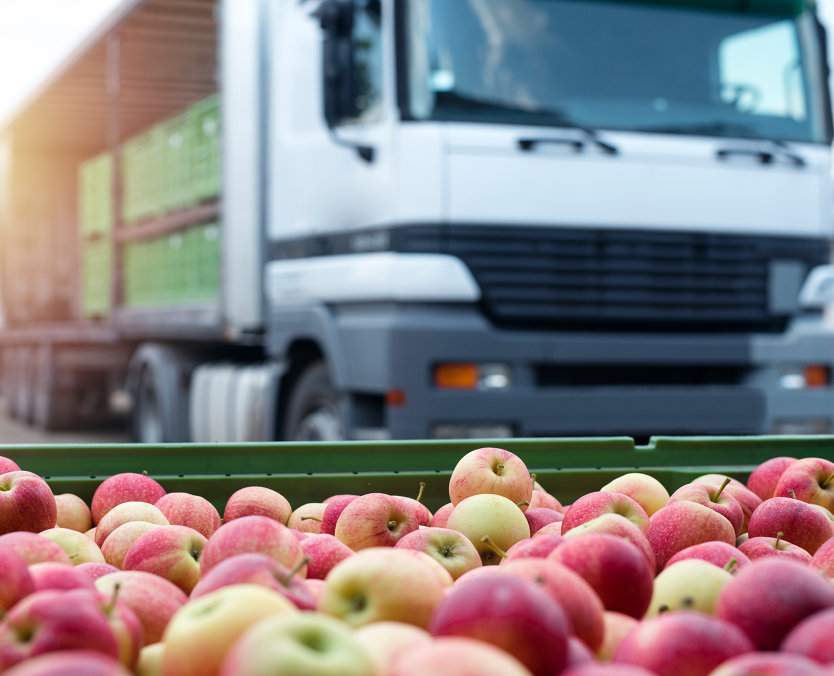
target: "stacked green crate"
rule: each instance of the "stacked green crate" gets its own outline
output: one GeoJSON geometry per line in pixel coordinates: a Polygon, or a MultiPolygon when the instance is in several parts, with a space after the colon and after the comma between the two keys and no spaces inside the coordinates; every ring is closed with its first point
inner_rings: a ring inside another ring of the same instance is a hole
{"type": "Polygon", "coordinates": [[[220,120],[219,97],[215,94],[192,105],[188,110],[192,131],[191,162],[192,186],[195,203],[215,199],[220,193],[220,120]]]}
{"type": "Polygon", "coordinates": [[[123,203],[122,213],[125,224],[133,224],[139,221],[162,215],[165,211],[164,173],[163,169],[165,156],[166,140],[163,128],[158,125],[130,139],[124,144],[122,161],[123,203]]]}
{"type": "Polygon", "coordinates": [[[195,131],[187,111],[168,120],[161,125],[161,132],[164,139],[163,162],[162,170],[164,183],[163,190],[164,207],[165,211],[171,211],[194,205],[198,201],[194,193],[191,166],[191,155],[195,131]]]}
{"type": "Polygon", "coordinates": [[[113,169],[112,156],[108,153],[103,153],[81,164],[79,168],[79,232],[84,237],[110,232],[112,226],[112,175],[113,169]]]}
{"type": "Polygon", "coordinates": [[[82,315],[87,318],[104,317],[110,315],[111,305],[112,251],[111,242],[107,239],[94,239],[83,242],[81,260],[81,307],[82,315]]]}

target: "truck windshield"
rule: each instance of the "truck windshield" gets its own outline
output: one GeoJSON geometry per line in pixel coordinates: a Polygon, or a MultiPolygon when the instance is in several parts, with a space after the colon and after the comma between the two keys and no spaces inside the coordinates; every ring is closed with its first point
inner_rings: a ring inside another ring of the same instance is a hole
{"type": "Polygon", "coordinates": [[[407,36],[405,114],[412,119],[562,126],[705,135],[762,138],[825,143],[828,134],[826,93],[819,37],[813,16],[799,2],[788,0],[753,0],[746,11],[729,11],[740,3],[731,2],[584,0],[409,0],[403,17],[407,36]]]}

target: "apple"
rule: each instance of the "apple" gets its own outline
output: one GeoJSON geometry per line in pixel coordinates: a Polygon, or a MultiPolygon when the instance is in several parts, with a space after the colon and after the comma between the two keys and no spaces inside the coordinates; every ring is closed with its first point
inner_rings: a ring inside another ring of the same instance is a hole
{"type": "Polygon", "coordinates": [[[219,513],[212,503],[200,496],[184,492],[175,492],[164,495],[154,504],[163,514],[171,525],[186,526],[194,529],[208,539],[221,525],[221,519],[219,513]]]}
{"type": "Polygon", "coordinates": [[[565,509],[559,500],[554,496],[542,490],[534,488],[532,494],[527,510],[542,508],[549,509],[560,513],[564,513],[565,509]]]}
{"type": "Polygon", "coordinates": [[[113,592],[107,597],[95,589],[89,593],[93,595],[98,606],[107,619],[115,637],[119,653],[119,660],[125,666],[131,669],[136,667],[141,650],[144,644],[144,632],[143,627],[138,617],[128,604],[118,600],[120,588],[114,588],[113,592]]]}
{"type": "Polygon", "coordinates": [[[706,561],[720,568],[726,568],[731,560],[735,560],[734,570],[738,570],[750,564],[750,559],[735,546],[719,541],[711,541],[701,543],[684,548],[667,560],[666,568],[679,561],[689,559],[698,559],[706,561]]]}
{"type": "Polygon", "coordinates": [[[446,528],[424,527],[410,533],[401,538],[395,545],[394,549],[409,549],[423,552],[432,557],[446,569],[454,581],[467,571],[482,565],[479,552],[469,539],[460,532],[446,528]]]}
{"type": "Polygon", "coordinates": [[[638,623],[638,620],[628,615],[612,611],[604,611],[604,638],[602,643],[594,655],[602,662],[611,662],[617,649],[623,640],[638,623]]]}
{"type": "Polygon", "coordinates": [[[565,671],[582,664],[591,663],[597,663],[595,656],[585,644],[575,636],[571,635],[568,638],[568,645],[567,658],[565,667],[565,671]]]}
{"type": "Polygon", "coordinates": [[[95,590],[94,582],[82,571],[78,571],[75,567],[60,563],[52,562],[43,562],[30,565],[29,570],[36,591],[41,591],[49,589],[61,590],[78,589],[95,590]]]}
{"type": "Polygon", "coordinates": [[[135,672],[137,676],[162,676],[162,660],[164,652],[164,643],[159,642],[151,644],[145,645],[140,652],[139,658],[135,672]]]}
{"type": "Polygon", "coordinates": [[[564,519],[564,514],[548,508],[542,507],[535,507],[533,508],[528,508],[524,513],[529,525],[531,536],[535,534],[540,528],[551,523],[560,522],[564,519]]]}
{"type": "Polygon", "coordinates": [[[403,496],[396,496],[405,502],[406,506],[413,511],[417,520],[419,526],[426,527],[430,525],[433,517],[432,513],[421,501],[426,485],[422,480],[419,485],[418,497],[414,498],[403,496]]]}
{"type": "Polygon", "coordinates": [[[285,497],[276,491],[262,486],[248,486],[238,490],[231,495],[225,506],[223,517],[224,524],[241,517],[256,515],[271,518],[283,524],[286,523],[292,511],[290,504],[285,497]]]}
{"type": "Polygon", "coordinates": [[[631,472],[619,476],[601,488],[600,491],[624,494],[636,501],[644,510],[649,517],[666,505],[670,497],[668,491],[660,481],[648,474],[636,472],[631,472]]]}
{"type": "Polygon", "coordinates": [[[84,533],[92,527],[92,517],[90,508],[82,498],[72,493],[64,493],[53,496],[55,497],[57,512],[57,526],[60,527],[84,533]]]}
{"type": "Polygon", "coordinates": [[[478,551],[484,565],[497,565],[502,557],[502,553],[519,541],[530,537],[530,529],[523,512],[509,499],[497,494],[484,493],[473,495],[458,502],[448,520],[447,527],[465,535],[478,551]]]}
{"type": "Polygon", "coordinates": [[[295,606],[280,593],[260,585],[248,584],[237,584],[218,589],[210,593],[188,602],[174,614],[164,632],[163,641],[165,645],[162,658],[163,673],[178,676],[205,676],[218,674],[222,663],[232,647],[246,630],[264,618],[278,614],[288,614],[298,612],[295,606]]]}
{"type": "Polygon", "coordinates": [[[635,665],[597,662],[598,663],[581,664],[573,668],[565,670],[560,676],[656,676],[655,674],[641,667],[635,665]]]}
{"type": "Polygon", "coordinates": [[[401,498],[382,493],[369,493],[354,499],[343,509],[336,524],[335,537],[355,551],[371,547],[384,546],[392,547],[401,537],[417,529],[419,525],[415,514],[401,498]]]}
{"type": "Polygon", "coordinates": [[[454,505],[451,502],[444,505],[434,512],[432,519],[429,525],[432,527],[436,527],[443,528],[447,527],[449,517],[454,509],[454,505]]]}
{"type": "Polygon", "coordinates": [[[558,521],[547,524],[538,529],[531,537],[537,537],[545,535],[562,535],[562,522],[558,521]]]}
{"type": "Polygon", "coordinates": [[[694,479],[692,483],[704,483],[711,486],[717,490],[729,478],[729,482],[724,489],[724,492],[735,499],[741,507],[744,517],[744,524],[742,530],[746,530],[747,524],[752,513],[762,501],[760,497],[751,491],[741,482],[726,475],[718,474],[707,474],[694,479]]]}
{"type": "Polygon", "coordinates": [[[683,501],[670,504],[656,512],[651,518],[646,536],[653,549],[657,562],[656,571],[660,572],[673,555],[689,546],[709,541],[721,541],[734,545],[736,541],[735,529],[727,519],[708,507],[694,502],[683,501]]]}
{"type": "Polygon", "coordinates": [[[750,638],[759,650],[776,650],[787,633],[802,620],[816,612],[834,606],[834,586],[824,577],[809,567],[795,561],[772,557],[765,557],[742,569],[726,584],[716,604],[716,616],[731,622],[742,629],[750,638]]]}
{"type": "Polygon", "coordinates": [[[714,669],[727,660],[754,650],[753,644],[743,631],[729,622],[694,611],[675,611],[642,620],[623,640],[614,654],[614,663],[630,664],[642,667],[660,676],[707,676],[714,669]]]}
{"type": "Polygon", "coordinates": [[[259,553],[243,553],[231,557],[222,561],[212,568],[197,584],[191,592],[191,599],[199,598],[224,587],[242,583],[262,585],[284,596],[298,608],[304,610],[313,610],[318,603],[305,579],[296,574],[295,570],[290,569],[269,556],[259,553]]]}
{"type": "Polygon", "coordinates": [[[324,579],[333,567],[353,554],[353,550],[332,535],[320,533],[313,534],[301,541],[301,548],[304,555],[310,559],[306,571],[306,578],[311,579],[324,579]]]}
{"type": "Polygon", "coordinates": [[[145,643],[154,643],[160,641],[164,630],[174,613],[187,602],[188,598],[181,589],[164,578],[142,571],[119,571],[101,576],[95,582],[96,588],[107,597],[111,597],[118,586],[118,600],[131,608],[142,625],[145,643]]]}
{"type": "Polygon", "coordinates": [[[23,558],[28,565],[36,563],[50,561],[72,565],[70,557],[62,547],[48,538],[28,531],[16,531],[0,535],[0,549],[9,548],[13,550],[23,558]]]}
{"type": "Polygon", "coordinates": [[[264,553],[290,569],[294,568],[304,557],[299,541],[293,536],[293,531],[278,521],[264,516],[252,515],[238,517],[231,521],[222,525],[208,540],[203,550],[200,560],[200,568],[203,576],[219,562],[237,554],[251,552],[264,553]]]}
{"type": "Polygon", "coordinates": [[[811,564],[812,556],[806,550],[783,539],[781,531],[774,537],[761,536],[749,538],[739,546],[739,550],[745,554],[751,561],[764,557],[773,557],[793,559],[805,564],[811,564]]]}
{"type": "Polygon", "coordinates": [[[0,617],[19,601],[30,594],[35,590],[27,562],[13,549],[8,547],[0,547],[0,617]]]}
{"type": "Polygon", "coordinates": [[[115,529],[124,524],[133,521],[142,521],[164,526],[171,525],[161,511],[151,503],[140,501],[127,501],[119,504],[110,509],[96,526],[95,539],[96,544],[101,548],[107,538],[115,529]]]}
{"type": "Polygon", "coordinates": [[[398,551],[404,554],[417,558],[430,568],[444,588],[450,588],[454,583],[452,576],[444,566],[432,556],[425,552],[412,549],[400,548],[398,551]]]}
{"type": "Polygon", "coordinates": [[[56,527],[42,531],[39,535],[56,543],[67,553],[73,565],[77,565],[84,562],[104,562],[104,557],[99,547],[82,533],[78,531],[62,527],[56,527]]]}
{"type": "Polygon", "coordinates": [[[54,527],[57,521],[57,508],[54,495],[45,480],[35,474],[25,471],[12,471],[0,475],[0,535],[17,531],[27,531],[35,533],[54,527]]]}
{"type": "Polygon", "coordinates": [[[107,513],[114,507],[125,502],[144,502],[153,505],[165,494],[164,488],[155,480],[145,474],[129,472],[110,476],[99,484],[94,493],[91,503],[91,512],[94,524],[98,524],[107,513]]]}
{"type": "Polygon", "coordinates": [[[563,536],[568,539],[581,536],[590,533],[604,533],[621,537],[640,549],[653,570],[656,566],[656,558],[651,545],[643,532],[636,525],[626,518],[618,514],[608,513],[590,520],[566,532],[563,536]]]}
{"type": "Polygon", "coordinates": [[[332,569],[325,581],[318,603],[318,610],[343,620],[355,627],[378,621],[402,621],[423,628],[427,627],[432,614],[443,598],[445,587],[431,567],[427,563],[405,551],[386,548],[368,548],[360,551],[340,563],[332,569]]]}
{"type": "Polygon", "coordinates": [[[732,524],[736,537],[742,533],[744,522],[744,516],[741,506],[732,496],[724,491],[730,481],[728,477],[719,487],[713,487],[707,483],[694,483],[686,484],[672,493],[667,504],[683,501],[690,501],[708,507],[724,517],[732,524]]]}
{"type": "Polygon", "coordinates": [[[775,652],[754,652],[732,658],[715,669],[710,676],[822,676],[823,672],[818,664],[809,659],[802,656],[775,652]]]}
{"type": "Polygon", "coordinates": [[[821,458],[811,457],[797,460],[786,468],[782,474],[774,491],[774,497],[795,497],[802,501],[823,506],[834,512],[834,462],[821,458]]]}
{"type": "Polygon", "coordinates": [[[0,456],[0,475],[15,471],[21,471],[21,469],[17,463],[9,458],[4,456],[0,456]]]}
{"type": "Polygon", "coordinates": [[[4,673],[5,676],[131,676],[131,672],[127,669],[116,659],[102,653],[91,650],[59,650],[28,659],[4,673]]]}
{"type": "Polygon", "coordinates": [[[548,560],[558,561],[584,578],[597,594],[606,610],[621,612],[639,619],[643,616],[652,599],[654,570],[638,548],[623,538],[608,534],[593,533],[567,539],[548,556],[548,560]]]}
{"type": "Polygon", "coordinates": [[[395,657],[386,676],[416,676],[420,674],[431,674],[431,676],[531,676],[531,672],[513,657],[504,651],[482,641],[463,637],[438,637],[427,646],[417,645],[404,651],[395,657]]]}
{"type": "Polygon", "coordinates": [[[300,676],[373,676],[373,662],[348,625],[334,618],[318,613],[277,614],[263,619],[245,631],[226,656],[219,671],[219,676],[261,676],[266,673],[300,676]]]}
{"type": "Polygon", "coordinates": [[[293,511],[287,521],[286,525],[290,528],[302,532],[315,534],[321,532],[322,518],[327,506],[325,503],[307,503],[300,506],[293,511]]]}
{"type": "Polygon", "coordinates": [[[757,495],[761,500],[765,500],[774,497],[774,493],[782,474],[792,464],[797,461],[797,458],[786,456],[778,456],[769,459],[759,464],[750,474],[747,481],[747,488],[757,495]]]}
{"type": "Polygon", "coordinates": [[[305,579],[304,581],[306,589],[312,596],[314,602],[313,607],[317,608],[319,599],[322,591],[325,585],[325,581],[318,579],[305,579]]]}
{"type": "Polygon", "coordinates": [[[810,563],[810,567],[821,572],[830,579],[834,579],[834,537],[823,544],[814,554],[810,563]]]}
{"type": "Polygon", "coordinates": [[[325,501],[326,507],[322,516],[322,520],[320,532],[326,534],[335,535],[336,524],[341,513],[358,495],[348,494],[332,496],[325,501]]]}
{"type": "Polygon", "coordinates": [[[813,555],[822,544],[834,535],[834,529],[830,520],[817,509],[800,500],[789,497],[773,497],[762,502],[752,515],[748,527],[749,538],[766,537],[775,538],[779,532],[783,533],[783,538],[813,555]]]}
{"type": "Polygon", "coordinates": [[[95,582],[99,578],[110,573],[117,572],[120,570],[116,567],[108,563],[92,562],[84,562],[75,566],[75,569],[82,572],[95,582]]]}
{"type": "Polygon", "coordinates": [[[557,547],[564,542],[564,538],[560,535],[548,534],[537,537],[532,537],[518,542],[508,549],[506,558],[502,559],[499,565],[504,565],[511,561],[526,558],[545,558],[557,547]]]}
{"type": "Polygon", "coordinates": [[[566,511],[562,524],[562,535],[566,534],[569,530],[595,518],[607,514],[617,514],[623,516],[636,525],[641,531],[645,532],[649,524],[649,518],[645,510],[634,500],[625,494],[607,491],[598,491],[596,492],[588,493],[577,499],[566,511]]]}
{"type": "Polygon", "coordinates": [[[536,676],[550,676],[560,673],[567,661],[569,625],[562,607],[545,591],[532,582],[516,576],[501,575],[494,577],[484,577],[452,589],[434,613],[429,629],[433,636],[456,636],[474,638],[494,645],[515,657],[536,676]]]}
{"type": "Polygon", "coordinates": [[[806,657],[820,664],[834,665],[834,643],[831,638],[834,633],[834,608],[830,608],[811,615],[797,624],[785,637],[780,645],[780,652],[788,653],[792,656],[799,655],[806,657]]]}
{"type": "Polygon", "coordinates": [[[51,590],[37,591],[27,596],[9,610],[0,625],[0,672],[29,658],[49,652],[68,649],[79,650],[86,649],[100,652],[118,659],[119,651],[116,639],[107,618],[98,606],[95,594],[83,589],[70,590],[51,590]]]}
{"type": "MultiPolygon", "coordinates": [[[[565,612],[573,633],[587,645],[592,652],[596,652],[602,643],[604,636],[603,604],[594,590],[582,577],[559,562],[547,559],[528,558],[512,561],[496,569],[496,574],[516,575],[541,585],[562,607],[565,612]]],[[[455,584],[468,584],[461,577],[455,584]]],[[[477,571],[471,571],[468,576],[477,571]]]]}
{"type": "Polygon", "coordinates": [[[373,674],[382,675],[387,674],[391,664],[397,655],[413,646],[429,646],[433,640],[427,631],[406,623],[390,621],[384,621],[365,625],[354,630],[354,636],[370,659],[373,667],[373,674]]]}
{"type": "Polygon", "coordinates": [[[453,470],[449,485],[450,501],[456,506],[467,498],[480,494],[493,494],[503,496],[517,505],[524,511],[532,498],[533,481],[525,464],[517,455],[500,448],[487,447],[473,450],[463,456],[458,462],[453,470]]]}
{"type": "Polygon", "coordinates": [[[667,565],[654,580],[651,602],[645,614],[647,618],[667,612],[681,610],[693,610],[709,615],[714,615],[716,601],[724,587],[732,577],[731,573],[704,560],[696,558],[689,558],[667,565]]]}
{"type": "Polygon", "coordinates": [[[188,595],[200,578],[200,570],[199,559],[207,540],[200,532],[186,526],[171,525],[154,528],[141,535],[135,540],[125,556],[123,566],[124,570],[140,570],[157,575],[171,581],[188,595]]]}
{"type": "Polygon", "coordinates": [[[153,529],[166,527],[162,524],[157,524],[145,521],[129,521],[115,528],[107,537],[101,547],[102,556],[106,562],[120,569],[124,568],[124,559],[134,542],[142,535],[153,529]]]}

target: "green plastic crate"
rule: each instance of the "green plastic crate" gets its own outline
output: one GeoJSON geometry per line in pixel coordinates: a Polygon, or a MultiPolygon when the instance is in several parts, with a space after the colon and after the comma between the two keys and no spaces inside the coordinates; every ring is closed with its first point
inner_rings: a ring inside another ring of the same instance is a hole
{"type": "Polygon", "coordinates": [[[110,241],[106,239],[94,239],[82,243],[81,260],[81,311],[83,318],[101,318],[109,316],[111,309],[112,251],[112,246],[110,241]]]}
{"type": "Polygon", "coordinates": [[[164,168],[166,139],[162,126],[156,126],[130,139],[124,144],[122,160],[123,174],[123,204],[122,215],[126,224],[134,224],[140,221],[162,215],[165,211],[164,168]]]}
{"type": "Polygon", "coordinates": [[[198,201],[194,193],[191,159],[195,130],[187,111],[161,124],[160,129],[164,140],[162,173],[163,177],[164,207],[165,211],[173,211],[194,205],[198,201]]]}
{"type": "Polygon", "coordinates": [[[700,437],[654,438],[647,446],[636,446],[629,437],[475,440],[221,444],[8,446],[0,448],[0,454],[12,458],[23,468],[45,477],[55,493],[72,492],[89,501],[96,487],[107,477],[117,473],[146,471],[169,491],[186,491],[204,496],[221,509],[234,491],[246,485],[264,485],[280,492],[295,506],[308,502],[318,502],[333,494],[380,492],[416,496],[420,481],[427,483],[423,501],[433,511],[449,501],[448,482],[455,464],[468,451],[485,446],[498,446],[518,454],[543,487],[565,504],[598,489],[623,472],[641,471],[656,477],[671,491],[701,475],[716,472],[744,480],[756,465],[774,456],[834,458],[834,436],[792,437],[700,437]]]}
{"type": "Polygon", "coordinates": [[[193,197],[196,203],[216,198],[220,192],[220,143],[221,123],[219,97],[215,94],[194,104],[188,109],[188,113],[193,133],[191,140],[191,164],[193,197]]]}
{"type": "Polygon", "coordinates": [[[113,165],[112,156],[108,153],[103,153],[79,165],[78,175],[79,234],[83,237],[106,233],[111,230],[113,219],[112,186],[113,165]]]}

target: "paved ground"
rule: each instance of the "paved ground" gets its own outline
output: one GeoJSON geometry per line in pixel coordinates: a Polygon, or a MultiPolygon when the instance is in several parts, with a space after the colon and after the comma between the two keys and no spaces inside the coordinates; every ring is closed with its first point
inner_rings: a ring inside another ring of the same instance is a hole
{"type": "Polygon", "coordinates": [[[126,443],[128,438],[124,430],[117,427],[107,430],[99,430],[45,433],[19,423],[13,420],[7,415],[4,402],[0,398],[0,445],[33,444],[68,444],[91,443],[126,443]]]}

